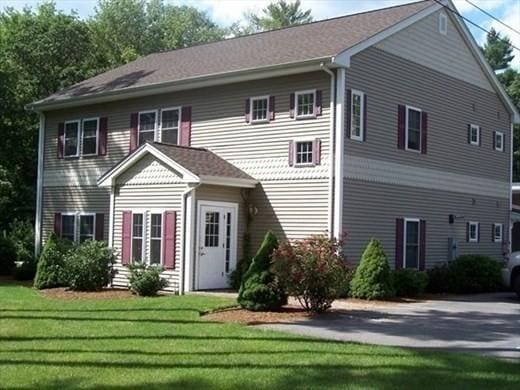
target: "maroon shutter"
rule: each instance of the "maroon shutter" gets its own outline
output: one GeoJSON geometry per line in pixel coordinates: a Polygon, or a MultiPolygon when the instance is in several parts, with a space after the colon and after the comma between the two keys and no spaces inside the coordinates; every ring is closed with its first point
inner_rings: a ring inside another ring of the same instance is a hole
{"type": "Polygon", "coordinates": [[[468,221],[466,224],[466,242],[469,242],[470,234],[470,225],[468,221]]]}
{"type": "Polygon", "coordinates": [[[471,142],[471,124],[468,124],[467,127],[467,143],[470,144],[471,142]]]}
{"type": "Polygon", "coordinates": [[[495,225],[493,224],[491,224],[491,229],[492,241],[490,242],[495,242],[495,225]]]}
{"type": "Polygon", "coordinates": [[[269,120],[271,121],[275,120],[275,96],[270,96],[269,99],[269,120]]]}
{"type": "Polygon", "coordinates": [[[98,153],[100,156],[104,156],[107,154],[107,150],[108,122],[108,118],[104,117],[102,117],[101,119],[100,117],[99,132],[99,141],[98,153]]]}
{"type": "Polygon", "coordinates": [[[191,106],[182,107],[181,120],[181,124],[180,145],[185,146],[191,146],[191,133],[192,115],[192,111],[191,106]]]}
{"type": "Polygon", "coordinates": [[[503,149],[502,147],[502,152],[506,152],[506,133],[503,133],[502,141],[503,149]]]}
{"type": "Polygon", "coordinates": [[[59,159],[63,159],[64,155],[64,123],[59,123],[58,126],[57,148],[57,158],[59,159]]]}
{"type": "Polygon", "coordinates": [[[248,98],[249,99],[245,99],[245,121],[246,123],[250,123],[250,99],[248,98]]]}
{"type": "Polygon", "coordinates": [[[95,240],[99,241],[103,241],[104,239],[104,214],[100,213],[97,213],[95,217],[95,240]]]}
{"type": "Polygon", "coordinates": [[[479,146],[483,145],[482,144],[482,130],[480,126],[479,125],[478,130],[479,146]]]}
{"type": "Polygon", "coordinates": [[[426,112],[422,112],[421,115],[421,153],[426,155],[427,151],[428,129],[428,115],[426,112]]]}
{"type": "Polygon", "coordinates": [[[59,237],[61,237],[61,213],[55,213],[54,218],[54,233],[59,237]]]}
{"type": "Polygon", "coordinates": [[[351,137],[351,111],[352,93],[351,89],[347,89],[346,98],[346,137],[349,138],[351,137]]]}
{"type": "Polygon", "coordinates": [[[401,149],[405,149],[405,133],[406,111],[406,107],[403,105],[398,105],[398,126],[397,131],[398,133],[397,138],[398,148],[401,149]]]}
{"type": "Polygon", "coordinates": [[[425,270],[426,252],[426,221],[424,220],[420,220],[420,230],[419,261],[419,270],[423,271],[425,270]]]}
{"type": "Polygon", "coordinates": [[[129,265],[131,261],[131,249],[132,227],[132,211],[123,211],[122,220],[122,265],[129,265]]]}
{"type": "Polygon", "coordinates": [[[396,218],[395,239],[395,269],[401,269],[403,266],[403,254],[404,246],[403,248],[404,232],[404,219],[400,218],[396,218]]]}
{"type": "Polygon", "coordinates": [[[477,242],[480,243],[480,223],[478,223],[477,226],[477,242]]]}
{"type": "Polygon", "coordinates": [[[165,211],[164,214],[163,244],[163,264],[166,269],[174,269],[175,265],[176,234],[176,211],[165,211]]]}
{"type": "Polygon", "coordinates": [[[363,141],[366,141],[367,133],[367,96],[368,95],[364,94],[363,109],[363,141]]]}
{"type": "Polygon", "coordinates": [[[130,142],[129,151],[132,152],[137,148],[138,140],[138,113],[132,113],[130,117],[130,142]]]}
{"type": "Polygon", "coordinates": [[[294,164],[294,143],[293,141],[289,141],[288,158],[288,164],[289,166],[293,166],[294,164]]]}
{"type": "Polygon", "coordinates": [[[314,164],[315,165],[320,165],[321,163],[321,140],[319,139],[315,139],[313,144],[314,164]]]}
{"type": "Polygon", "coordinates": [[[496,131],[493,131],[492,147],[494,151],[496,148],[496,131]]]}
{"type": "Polygon", "coordinates": [[[291,92],[290,97],[289,112],[290,118],[294,118],[295,116],[295,94],[291,92]]]}
{"type": "Polygon", "coordinates": [[[317,116],[321,116],[322,114],[322,92],[321,90],[317,90],[315,96],[315,115],[317,116]]]}

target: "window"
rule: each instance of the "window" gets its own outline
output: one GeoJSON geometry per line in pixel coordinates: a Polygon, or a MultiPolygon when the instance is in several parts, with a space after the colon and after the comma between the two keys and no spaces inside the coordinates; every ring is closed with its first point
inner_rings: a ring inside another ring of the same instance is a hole
{"type": "Polygon", "coordinates": [[[79,224],[80,228],[79,231],[79,242],[82,243],[87,240],[94,240],[94,235],[95,223],[94,225],[95,216],[86,214],[84,215],[79,215],[79,224]]]}
{"type": "Polygon", "coordinates": [[[162,214],[151,214],[150,244],[150,264],[160,264],[161,262],[162,235],[162,214]]]}
{"type": "Polygon", "coordinates": [[[155,136],[156,122],[156,118],[157,114],[156,111],[148,111],[139,113],[138,130],[138,140],[139,146],[149,140],[154,142],[155,136]]]}
{"type": "Polygon", "coordinates": [[[64,157],[75,157],[79,155],[78,143],[79,139],[79,133],[80,121],[72,121],[68,122],[65,122],[64,127],[64,157]]]}
{"type": "Polygon", "coordinates": [[[265,96],[266,97],[259,97],[251,98],[251,114],[252,122],[264,122],[269,120],[268,111],[269,97],[265,96]]]}
{"type": "Polygon", "coordinates": [[[419,220],[415,219],[405,219],[404,250],[404,268],[419,268],[419,235],[420,237],[419,228],[419,220]]]}
{"type": "Polygon", "coordinates": [[[495,147],[495,150],[500,151],[504,151],[504,134],[501,132],[495,132],[494,138],[495,137],[494,143],[495,147]]]}
{"type": "Polygon", "coordinates": [[[97,155],[98,142],[99,120],[97,117],[92,119],[84,119],[82,123],[82,155],[97,155]]]}
{"type": "Polygon", "coordinates": [[[476,125],[471,124],[470,127],[470,134],[469,136],[470,144],[475,145],[480,145],[480,127],[476,125]]]}
{"type": "Polygon", "coordinates": [[[314,163],[313,158],[313,141],[295,141],[295,165],[310,165],[314,163]]]}
{"type": "Polygon", "coordinates": [[[75,242],[76,232],[75,219],[76,215],[74,214],[62,214],[61,217],[61,238],[75,242]]]}
{"type": "Polygon", "coordinates": [[[351,115],[350,121],[351,125],[350,134],[352,139],[363,141],[363,128],[364,96],[363,92],[352,90],[351,103],[350,111],[351,115]]]}
{"type": "Polygon", "coordinates": [[[143,243],[144,235],[144,214],[133,214],[132,233],[132,261],[140,262],[144,260],[144,247],[143,243]]]}
{"type": "Polygon", "coordinates": [[[448,21],[447,19],[447,15],[443,13],[440,13],[439,16],[439,33],[446,35],[447,33],[447,25],[448,21]]]}
{"type": "Polygon", "coordinates": [[[421,111],[422,110],[410,107],[407,107],[406,112],[406,149],[408,150],[421,151],[421,111]]]}
{"type": "Polygon", "coordinates": [[[205,236],[205,247],[219,247],[219,226],[220,212],[206,212],[205,236]]]}
{"type": "Polygon", "coordinates": [[[469,222],[468,227],[468,241],[471,242],[478,242],[479,240],[478,234],[479,228],[479,223],[477,222],[469,222]]]}
{"type": "Polygon", "coordinates": [[[177,107],[174,109],[165,109],[161,111],[161,122],[160,141],[164,143],[174,144],[178,144],[179,129],[180,111],[177,107]]]}
{"type": "Polygon", "coordinates": [[[296,118],[316,117],[315,116],[314,108],[315,104],[315,91],[305,91],[301,92],[297,92],[296,94],[296,118]]]}
{"type": "Polygon", "coordinates": [[[494,224],[493,227],[493,232],[494,242],[502,242],[503,240],[503,225],[501,224],[494,224]]]}

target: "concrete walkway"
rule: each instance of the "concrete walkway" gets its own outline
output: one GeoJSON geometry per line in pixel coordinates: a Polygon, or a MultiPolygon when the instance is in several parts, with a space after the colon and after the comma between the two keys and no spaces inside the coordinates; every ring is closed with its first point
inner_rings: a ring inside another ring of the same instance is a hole
{"type": "Polygon", "coordinates": [[[338,311],[312,319],[292,323],[261,325],[261,327],[328,339],[384,345],[447,350],[481,354],[512,359],[520,359],[520,301],[511,293],[476,295],[457,298],[406,303],[387,304],[379,306],[368,305],[357,308],[339,301],[334,306],[338,311]]]}

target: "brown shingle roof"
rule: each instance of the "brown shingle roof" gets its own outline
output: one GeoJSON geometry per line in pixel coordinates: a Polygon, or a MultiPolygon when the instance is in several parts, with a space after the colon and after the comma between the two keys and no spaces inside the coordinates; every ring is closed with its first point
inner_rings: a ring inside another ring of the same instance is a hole
{"type": "Polygon", "coordinates": [[[432,0],[426,0],[410,4],[350,15],[272,31],[261,33],[160,53],[152,54],[79,83],[37,102],[39,104],[55,102],[81,96],[95,95],[124,89],[171,82],[224,73],[329,58],[359,43],[434,4],[432,0]]]}

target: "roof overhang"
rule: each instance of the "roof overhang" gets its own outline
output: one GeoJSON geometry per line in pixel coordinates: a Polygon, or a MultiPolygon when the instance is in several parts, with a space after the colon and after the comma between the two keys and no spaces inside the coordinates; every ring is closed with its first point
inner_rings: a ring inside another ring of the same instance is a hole
{"type": "Polygon", "coordinates": [[[328,56],[295,63],[285,63],[267,67],[244,69],[237,71],[233,71],[183,79],[169,82],[149,84],[143,86],[122,88],[117,90],[97,93],[53,101],[49,101],[41,100],[27,105],[25,109],[42,112],[86,105],[104,103],[121,100],[186,90],[247,81],[298,74],[320,70],[323,64],[327,64],[332,67],[336,67],[341,65],[333,63],[334,56],[328,56]]]}
{"type": "Polygon", "coordinates": [[[148,154],[153,156],[173,170],[179,173],[183,182],[189,185],[202,184],[226,186],[246,188],[254,188],[258,182],[253,179],[234,178],[215,176],[199,176],[191,171],[160,151],[149,143],[145,143],[118,163],[112,168],[100,177],[97,181],[98,187],[110,187],[115,186],[117,178],[136,163],[143,157],[148,154]]]}

